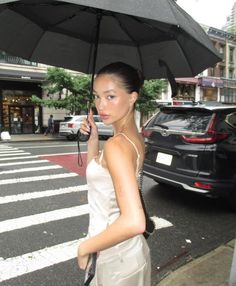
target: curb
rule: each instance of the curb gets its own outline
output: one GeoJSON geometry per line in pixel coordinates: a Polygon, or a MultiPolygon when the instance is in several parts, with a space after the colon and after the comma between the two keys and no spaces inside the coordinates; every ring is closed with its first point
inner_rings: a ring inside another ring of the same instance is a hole
{"type": "Polygon", "coordinates": [[[185,285],[202,286],[224,286],[228,285],[230,276],[230,272],[235,242],[235,238],[229,242],[223,245],[222,245],[206,254],[197,258],[186,264],[182,266],[178,269],[172,272],[167,276],[162,279],[156,286],[181,286],[185,285]]]}

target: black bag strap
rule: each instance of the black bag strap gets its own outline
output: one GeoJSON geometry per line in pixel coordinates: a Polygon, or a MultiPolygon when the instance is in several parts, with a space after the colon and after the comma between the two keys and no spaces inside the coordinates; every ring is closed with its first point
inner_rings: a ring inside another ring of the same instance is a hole
{"type": "Polygon", "coordinates": [[[142,190],[143,188],[143,169],[142,169],[139,171],[138,182],[140,197],[143,209],[145,215],[146,225],[145,232],[143,234],[146,240],[149,236],[154,233],[155,229],[155,224],[153,220],[150,217],[147,211],[146,207],[142,190]]]}

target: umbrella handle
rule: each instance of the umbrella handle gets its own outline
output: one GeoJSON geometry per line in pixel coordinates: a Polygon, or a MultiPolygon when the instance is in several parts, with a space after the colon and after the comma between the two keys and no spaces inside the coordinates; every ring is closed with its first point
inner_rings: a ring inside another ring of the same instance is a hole
{"type": "Polygon", "coordinates": [[[89,134],[84,134],[80,133],[80,130],[78,133],[78,141],[83,142],[87,142],[89,140],[90,136],[90,131],[89,134]]]}

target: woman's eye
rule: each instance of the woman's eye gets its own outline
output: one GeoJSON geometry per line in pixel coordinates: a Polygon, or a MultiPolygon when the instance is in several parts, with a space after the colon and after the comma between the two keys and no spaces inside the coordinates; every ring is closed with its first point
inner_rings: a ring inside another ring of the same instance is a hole
{"type": "Polygon", "coordinates": [[[111,100],[115,98],[115,96],[114,95],[110,95],[106,97],[108,98],[106,99],[111,100]]]}
{"type": "Polygon", "coordinates": [[[100,97],[98,95],[94,95],[94,100],[96,100],[100,97]]]}

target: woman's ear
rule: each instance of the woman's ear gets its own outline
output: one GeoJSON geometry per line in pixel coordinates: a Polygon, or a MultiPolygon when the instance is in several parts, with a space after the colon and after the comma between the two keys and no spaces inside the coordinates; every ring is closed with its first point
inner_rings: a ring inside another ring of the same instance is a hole
{"type": "Polygon", "coordinates": [[[136,101],[138,97],[138,93],[136,92],[132,92],[130,95],[130,103],[133,105],[136,101]]]}

